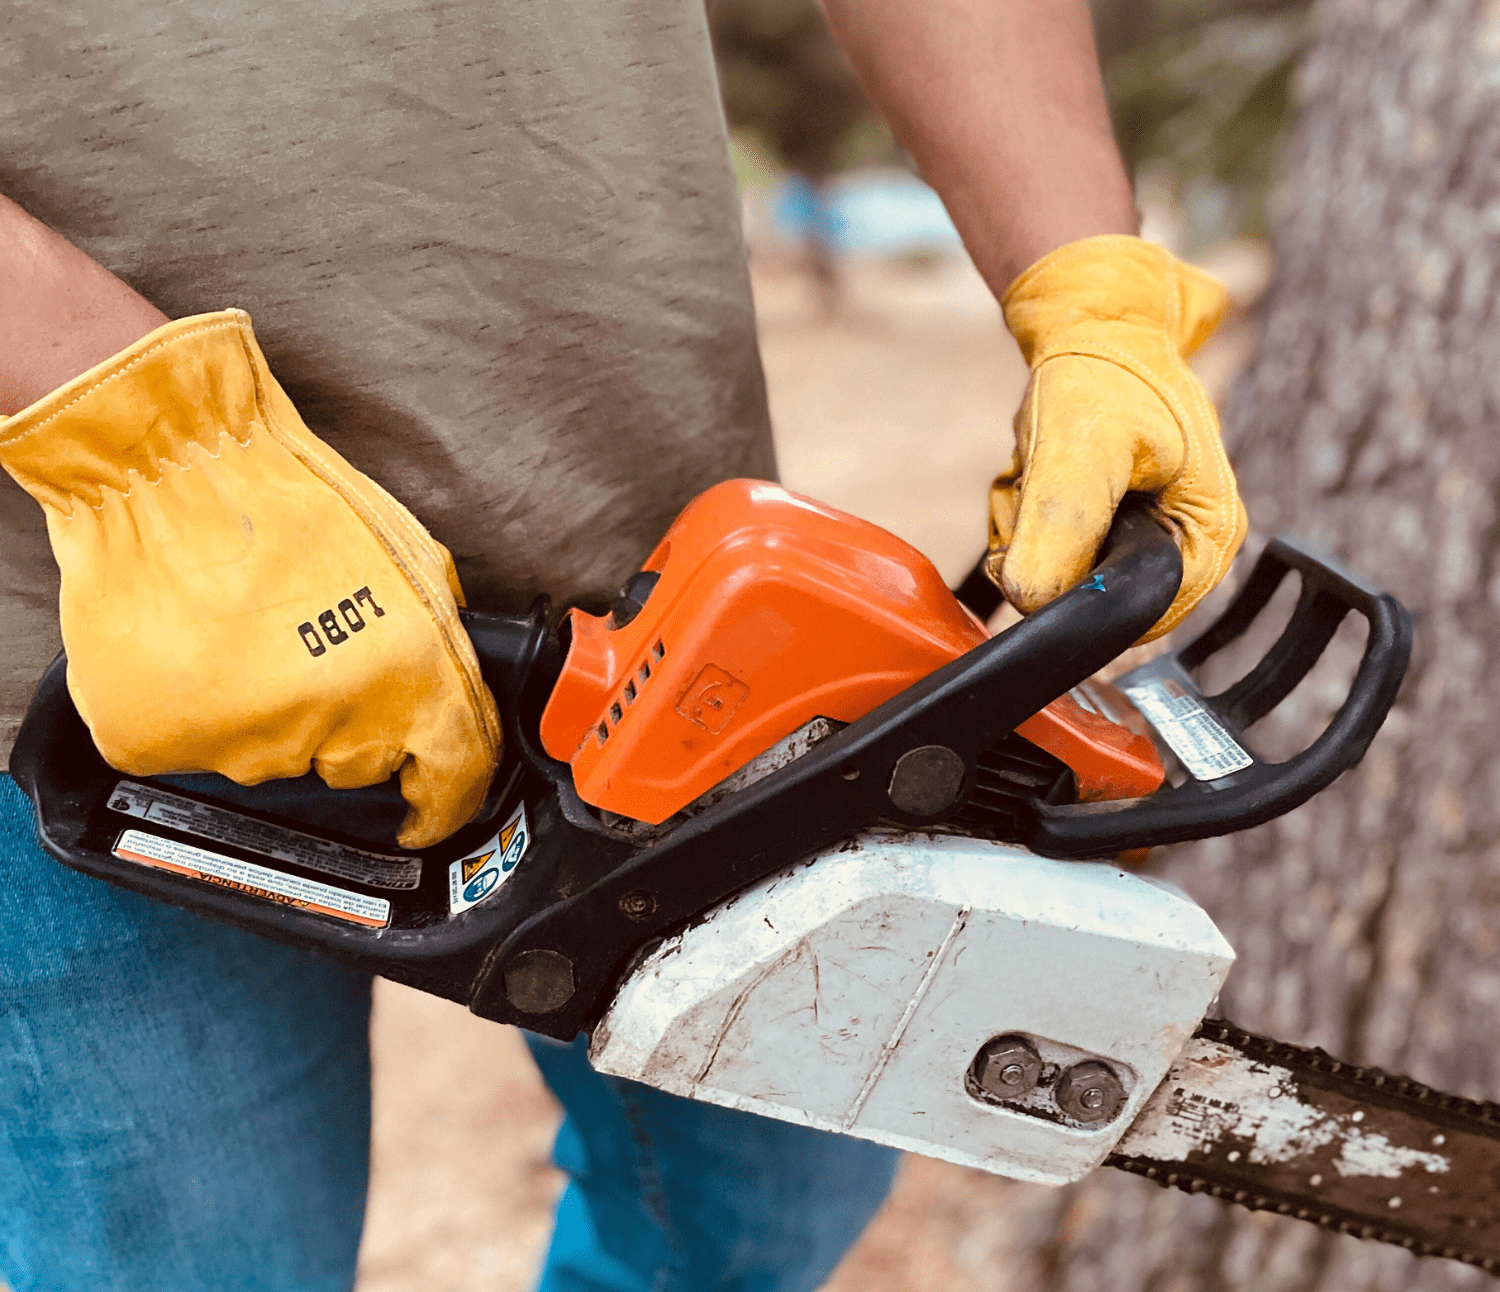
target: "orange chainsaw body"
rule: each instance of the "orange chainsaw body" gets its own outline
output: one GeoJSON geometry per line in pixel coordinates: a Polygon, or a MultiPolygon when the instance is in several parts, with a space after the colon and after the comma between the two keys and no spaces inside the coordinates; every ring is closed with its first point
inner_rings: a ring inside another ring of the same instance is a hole
{"type": "MultiPolygon", "coordinates": [[[[764,482],[734,479],[702,493],[682,512],[642,568],[659,576],[640,610],[626,623],[572,609],[567,658],[542,718],[540,735],[549,755],[571,764],[579,797],[600,809],[654,824],[664,821],[764,751],[818,716],[850,723],[988,638],[987,630],[956,599],[929,561],[908,544],[874,525],[764,482]]],[[[1082,801],[1148,795],[1162,783],[1162,766],[1150,741],[1063,696],[1022,724],[1016,731],[1069,766],[1082,801]]]]}

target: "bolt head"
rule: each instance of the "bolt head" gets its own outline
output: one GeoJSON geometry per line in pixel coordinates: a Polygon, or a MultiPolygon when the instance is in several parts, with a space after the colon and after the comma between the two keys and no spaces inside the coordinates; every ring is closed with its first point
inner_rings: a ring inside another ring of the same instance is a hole
{"type": "Polygon", "coordinates": [[[1126,1100],[1125,1088],[1110,1065],[1096,1060],[1087,1060],[1074,1065],[1062,1074],[1057,1083],[1054,1096],[1059,1107],[1070,1118],[1084,1124],[1105,1123],[1119,1114],[1126,1100]]]}
{"type": "Polygon", "coordinates": [[[1037,1085],[1043,1066],[1041,1058],[1026,1039],[1017,1035],[1007,1034],[987,1041],[976,1056],[971,1070],[975,1081],[986,1093],[999,1098],[1018,1098],[1030,1092],[1037,1085]]]}
{"type": "Polygon", "coordinates": [[[909,750],[896,761],[887,791],[891,804],[903,813],[918,817],[934,817],[952,807],[959,800],[967,771],[967,765],[963,757],[953,750],[941,745],[928,745],[909,750]]]}
{"type": "Polygon", "coordinates": [[[541,1015],[560,1010],[576,993],[577,980],[573,962],[563,954],[549,949],[531,949],[520,952],[505,968],[503,979],[507,998],[513,1007],[524,1013],[541,1015]]]}

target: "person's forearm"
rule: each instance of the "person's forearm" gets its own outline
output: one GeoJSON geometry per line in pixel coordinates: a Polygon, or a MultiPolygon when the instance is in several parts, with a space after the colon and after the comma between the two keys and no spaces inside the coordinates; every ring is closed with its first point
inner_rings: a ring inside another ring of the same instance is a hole
{"type": "Polygon", "coordinates": [[[1111,131],[1086,0],[823,0],[829,23],[874,102],[945,202],[974,261],[997,296],[1030,264],[1059,246],[1090,235],[1138,232],[1138,219],[1131,187],[1111,131]]]}
{"type": "Polygon", "coordinates": [[[0,197],[0,417],[14,414],[92,366],[106,360],[167,321],[167,316],[96,262],[7,199],[0,197]]]}

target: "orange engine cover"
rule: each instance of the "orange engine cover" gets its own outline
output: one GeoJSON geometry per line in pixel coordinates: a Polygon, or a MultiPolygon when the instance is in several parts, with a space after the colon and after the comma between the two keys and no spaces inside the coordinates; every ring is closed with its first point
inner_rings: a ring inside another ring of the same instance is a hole
{"type": "MultiPolygon", "coordinates": [[[[568,655],[541,721],[541,738],[548,753],[571,764],[578,794],[595,807],[656,825],[783,738],[819,716],[851,723],[927,674],[987,639],[986,629],[956,600],[930,562],[908,544],[870,523],[760,481],[733,480],[707,490],[683,511],[642,568],[660,576],[637,616],[624,623],[572,609],[568,655]]],[[[1150,742],[1063,697],[1017,730],[1073,768],[1081,799],[1136,796],[1154,791],[1163,773],[1150,742]]]]}

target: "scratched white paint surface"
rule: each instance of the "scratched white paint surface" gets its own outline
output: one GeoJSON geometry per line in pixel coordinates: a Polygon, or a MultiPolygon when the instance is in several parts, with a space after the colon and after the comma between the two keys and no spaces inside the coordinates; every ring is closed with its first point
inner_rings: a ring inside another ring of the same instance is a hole
{"type": "Polygon", "coordinates": [[[1353,1115],[1335,1115],[1305,1106],[1291,1095],[1295,1090],[1292,1074],[1285,1068],[1248,1059],[1229,1047],[1199,1037],[1189,1043],[1156,1094],[1118,1146],[1122,1153],[1168,1161],[1184,1161],[1191,1151],[1205,1151],[1227,1139],[1250,1144],[1246,1156],[1254,1163],[1281,1163],[1299,1160],[1328,1145],[1340,1146],[1333,1168],[1345,1177],[1364,1176],[1395,1178],[1417,1166],[1430,1173],[1447,1173],[1450,1160],[1440,1154],[1393,1145],[1382,1133],[1365,1131],[1353,1115]]]}
{"type": "Polygon", "coordinates": [[[1189,1038],[1227,973],[1234,954],[1203,911],[1176,890],[1105,864],[1050,861],[1011,846],[954,837],[868,832],[851,845],[766,882],[660,948],[629,979],[594,1037],[591,1058],[597,1068],[685,1095],[850,1134],[1020,1179],[1059,1184],[1079,1177],[1101,1162],[1189,1038]],[[1066,1126],[976,1101],[964,1088],[964,1073],[984,1040],[1009,1030],[1106,1059],[1119,1071],[1130,1095],[1124,1112],[1105,1127],[1066,1126]]]}

